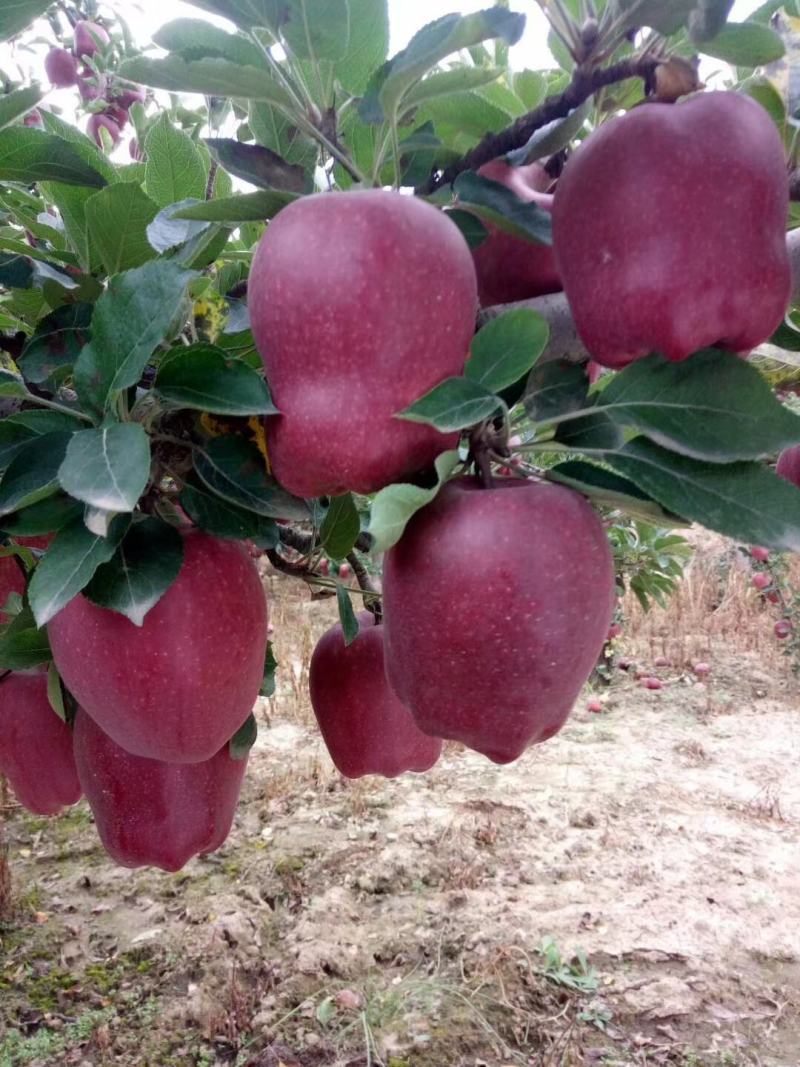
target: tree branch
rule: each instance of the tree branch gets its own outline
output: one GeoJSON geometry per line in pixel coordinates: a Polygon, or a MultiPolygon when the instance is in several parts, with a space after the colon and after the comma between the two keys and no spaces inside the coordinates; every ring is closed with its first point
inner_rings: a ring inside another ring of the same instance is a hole
{"type": "Polygon", "coordinates": [[[432,173],[426,181],[414,191],[419,195],[429,195],[442,186],[452,183],[459,174],[468,170],[474,170],[497,157],[524,146],[535,132],[555,120],[567,116],[601,88],[630,78],[639,77],[649,82],[659,64],[659,60],[651,56],[628,58],[605,68],[599,68],[578,66],[569,85],[561,94],[549,97],[537,108],[515,120],[513,124],[498,133],[488,134],[472,149],[462,157],[442,170],[432,173]]]}

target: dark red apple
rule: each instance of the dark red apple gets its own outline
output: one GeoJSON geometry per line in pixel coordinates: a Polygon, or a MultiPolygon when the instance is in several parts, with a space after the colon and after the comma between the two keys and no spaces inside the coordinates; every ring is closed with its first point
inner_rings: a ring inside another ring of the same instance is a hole
{"type": "Polygon", "coordinates": [[[107,89],[107,80],[104,75],[96,76],[91,72],[88,74],[80,74],[77,81],[79,94],[83,102],[86,103],[102,98],[105,94],[107,89]]]}
{"type": "Polygon", "coordinates": [[[51,707],[47,695],[47,676],[43,669],[26,672],[11,672],[0,681],[0,773],[7,777],[20,803],[34,814],[52,816],[81,799],[81,791],[72,751],[72,732],[51,707]]]}
{"type": "Polygon", "coordinates": [[[47,625],[54,660],[63,680],[81,706],[113,740],[135,755],[177,763],[192,763],[210,759],[241,726],[252,710],[262,680],[267,637],[266,600],[257,569],[242,544],[215,539],[201,532],[182,528],[185,557],[177,579],[138,627],[121,614],[97,606],[79,594],[47,625]]]}
{"type": "Polygon", "coordinates": [[[750,553],[753,559],[758,562],[767,562],[770,556],[770,550],[764,547],[755,545],[750,548],[750,553]]]}
{"type": "Polygon", "coordinates": [[[130,85],[114,91],[113,98],[113,103],[120,108],[127,112],[135,102],[144,104],[146,101],[146,92],[145,88],[141,86],[130,85]]]}
{"type": "Polygon", "coordinates": [[[425,772],[436,763],[441,752],[441,741],[420,731],[409,713],[389,686],[384,669],[384,632],[369,610],[358,614],[360,632],[349,646],[345,645],[341,626],[337,624],[326,632],[317,644],[311,659],[309,681],[311,700],[323,738],[333,761],[340,772],[350,779],[372,774],[392,778],[407,771],[425,772]]]}
{"type": "Polygon", "coordinates": [[[70,52],[62,48],[52,48],[45,58],[44,65],[46,74],[50,82],[54,87],[63,88],[75,85],[78,80],[78,59],[70,52]]]}
{"type": "Polygon", "coordinates": [[[800,488],[800,445],[795,445],[786,449],[779,455],[775,470],[779,476],[800,488]]]}
{"type": "Polygon", "coordinates": [[[111,137],[112,146],[116,146],[120,138],[120,128],[117,122],[109,115],[104,114],[92,114],[89,119],[87,130],[88,134],[95,140],[99,147],[104,148],[103,139],[101,133],[101,128],[105,128],[111,137]]]}
{"type": "Polygon", "coordinates": [[[716,346],[744,353],[769,337],[781,322],[790,296],[790,271],[785,236],[788,206],[787,172],[783,144],[771,117],[751,98],[737,92],[708,92],[676,104],[649,103],[602,124],[576,151],[559,178],[553,205],[554,248],[564,288],[580,336],[594,361],[614,369],[655,351],[676,362],[705,347],[716,346]]]}
{"type": "Polygon", "coordinates": [[[771,578],[766,572],[758,572],[752,576],[752,584],[757,590],[762,591],[768,587],[771,583],[771,578]]]}
{"type": "Polygon", "coordinates": [[[774,635],[780,639],[786,639],[791,633],[793,628],[792,623],[789,619],[781,619],[774,624],[774,635]]]}
{"type": "Polygon", "coordinates": [[[477,299],[475,273],[469,248],[455,225],[444,214],[418,198],[378,189],[318,194],[295,200],[271,222],[259,243],[250,274],[248,296],[252,327],[279,415],[266,420],[269,457],[278,480],[294,494],[307,498],[353,491],[370,493],[428,466],[440,452],[454,445],[458,436],[393,417],[448,376],[461,375],[476,321],[477,299]]]}
{"type": "Polygon", "coordinates": [[[237,805],[247,759],[232,760],[226,743],[211,759],[192,764],[172,764],[131,755],[109,738],[83,710],[79,708],[74,725],[74,757],[80,782],[95,819],[97,830],[104,848],[116,863],[126,867],[154,866],[172,872],[179,870],[195,855],[213,852],[223,844],[229,833],[237,805]]]}
{"type": "Polygon", "coordinates": [[[93,57],[100,48],[108,44],[110,40],[109,35],[104,27],[95,22],[81,20],[74,26],[74,44],[73,51],[79,58],[93,57]]]}
{"type": "Polygon", "coordinates": [[[615,606],[615,581],[611,551],[600,520],[582,495],[557,485],[518,480],[497,480],[493,489],[480,489],[472,480],[451,481],[429,506],[414,515],[399,542],[386,555],[383,580],[386,670],[391,684],[424,733],[462,741],[499,764],[515,760],[529,744],[548,739],[559,731],[602,652],[615,606]]]}
{"type": "MultiPolygon", "coordinates": [[[[480,304],[484,307],[532,298],[544,294],[560,291],[561,283],[552,246],[533,243],[508,233],[490,223],[486,224],[489,234],[472,252],[476,270],[480,304]]],[[[513,191],[522,202],[537,204],[549,212],[552,208],[553,196],[545,192],[552,180],[538,162],[515,168],[499,158],[480,167],[478,174],[507,187],[513,191]]]]}

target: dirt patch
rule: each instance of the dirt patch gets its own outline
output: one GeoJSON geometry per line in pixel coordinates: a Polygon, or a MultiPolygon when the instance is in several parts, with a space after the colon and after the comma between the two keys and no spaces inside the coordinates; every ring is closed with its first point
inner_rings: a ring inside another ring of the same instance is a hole
{"type": "Polygon", "coordinates": [[[645,692],[623,671],[603,694],[605,711],[590,715],[584,699],[561,735],[503,769],[452,745],[431,774],[348,784],[335,773],[310,722],[303,694],[304,651],[325,620],[288,600],[273,613],[296,637],[278,649],[282,667],[278,699],[260,710],[262,726],[234,831],[224,849],[175,876],[113,868],[99,850],[85,806],[49,823],[14,811],[4,827],[12,850],[17,912],[0,930],[0,1065],[81,1065],[300,1067],[461,1067],[575,1064],[765,1065],[795,1067],[800,1061],[800,720],[793,679],[765,672],[760,655],[711,653],[712,675],[703,686],[681,668],[663,668],[664,689],[645,692]]]}

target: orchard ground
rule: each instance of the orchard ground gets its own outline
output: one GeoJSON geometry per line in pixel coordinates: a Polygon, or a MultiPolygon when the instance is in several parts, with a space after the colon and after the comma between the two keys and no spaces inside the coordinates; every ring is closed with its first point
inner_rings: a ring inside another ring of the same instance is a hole
{"type": "Polygon", "coordinates": [[[14,883],[13,912],[0,926],[0,1067],[80,1065],[306,1067],[472,1067],[677,1064],[688,1067],[754,1064],[793,1067],[800,1061],[800,727],[796,682],[773,634],[773,618],[753,587],[741,555],[705,534],[694,563],[670,610],[644,617],[632,604],[619,649],[665,681],[662,690],[646,691],[625,671],[583,698],[563,733],[504,769],[453,745],[428,775],[348,783],[336,774],[313,727],[305,674],[315,640],[336,617],[334,603],[314,604],[287,579],[266,574],[280,668],[277,696],[260,707],[261,728],[233,833],[219,854],[192,863],[178,876],[115,868],[102,853],[84,803],[53,821],[32,818],[10,804],[4,809],[14,883]],[[712,665],[706,684],[698,685],[689,665],[700,659],[712,665]],[[605,701],[600,715],[586,710],[591,694],[605,701]],[[654,669],[658,656],[673,665],[654,669]]]}

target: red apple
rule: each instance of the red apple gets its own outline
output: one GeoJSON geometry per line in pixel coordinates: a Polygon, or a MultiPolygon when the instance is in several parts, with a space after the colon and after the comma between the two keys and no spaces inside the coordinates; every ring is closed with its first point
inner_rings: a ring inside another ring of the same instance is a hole
{"type": "Polygon", "coordinates": [[[62,48],[52,48],[45,58],[44,65],[46,74],[50,82],[54,87],[63,88],[75,85],[78,79],[78,61],[75,55],[62,48]]]}
{"type": "Polygon", "coordinates": [[[317,644],[311,659],[309,681],[311,700],[323,738],[333,761],[340,773],[352,779],[371,774],[392,778],[407,771],[425,772],[437,762],[441,751],[441,741],[420,731],[409,713],[389,686],[384,669],[384,632],[371,612],[365,611],[358,614],[360,632],[349,646],[345,645],[341,627],[337,624],[326,632],[317,644]]]}
{"type": "Polygon", "coordinates": [[[663,656],[659,656],[654,659],[654,666],[658,668],[664,668],[672,666],[672,661],[667,657],[663,656]]]}
{"type": "Polygon", "coordinates": [[[782,140],[770,116],[752,98],[736,92],[708,92],[676,104],[648,103],[604,123],[585,140],[568,162],[556,188],[553,209],[554,248],[564,288],[579,333],[594,361],[616,369],[654,351],[676,361],[710,345],[744,353],[769,337],[781,322],[790,296],[790,270],[785,238],[788,206],[787,170],[782,140]]]}
{"type": "Polygon", "coordinates": [[[110,40],[109,35],[104,27],[95,22],[83,20],[77,22],[74,28],[74,54],[81,58],[92,57],[98,52],[99,48],[106,46],[110,40]]]}
{"type": "Polygon", "coordinates": [[[108,114],[103,113],[101,114],[92,114],[89,119],[87,130],[88,134],[95,140],[99,147],[104,148],[103,139],[101,133],[101,128],[105,128],[111,137],[112,146],[116,146],[120,138],[120,128],[117,122],[108,114]]]}
{"type": "Polygon", "coordinates": [[[439,452],[455,445],[458,436],[394,417],[445,378],[462,373],[474,329],[477,306],[476,279],[469,248],[454,223],[429,204],[417,198],[379,189],[318,194],[295,200],[270,223],[258,245],[249,280],[248,299],[253,330],[279,416],[266,418],[269,457],[277,478],[291,493],[308,498],[354,491],[368,494],[430,465],[439,452]]]}
{"type": "Polygon", "coordinates": [[[793,627],[791,621],[787,619],[781,619],[774,624],[774,632],[776,637],[780,639],[784,639],[788,637],[792,631],[793,627]]]}
{"type": "Polygon", "coordinates": [[[768,561],[770,554],[769,550],[761,546],[752,546],[750,550],[751,557],[758,562],[764,562],[768,561]]]}
{"type": "Polygon", "coordinates": [[[327,577],[330,572],[330,566],[328,558],[322,558],[319,563],[317,568],[318,572],[321,576],[327,577]]]}
{"type": "Polygon", "coordinates": [[[339,568],[338,575],[341,580],[346,580],[350,577],[351,571],[350,565],[347,563],[342,563],[339,568]]]}
{"type": "Polygon", "coordinates": [[[128,112],[134,103],[140,103],[144,104],[146,101],[146,90],[143,86],[130,85],[114,92],[113,97],[113,103],[120,108],[128,112]]]}
{"type": "Polygon", "coordinates": [[[699,677],[707,676],[710,673],[711,669],[709,664],[701,661],[693,664],[693,672],[699,677]]]}
{"type": "Polygon", "coordinates": [[[762,591],[768,587],[771,583],[771,578],[766,572],[759,572],[752,576],[752,584],[757,590],[762,591]]]}
{"type": "Polygon", "coordinates": [[[660,690],[663,686],[663,682],[658,678],[654,676],[648,676],[641,679],[641,685],[648,690],[660,690]]]}
{"type": "Polygon", "coordinates": [[[399,542],[386,555],[383,580],[385,623],[386,671],[391,684],[424,733],[459,740],[500,764],[515,760],[529,744],[548,739],[560,730],[601,653],[615,605],[615,580],[611,552],[599,518],[582,496],[562,486],[519,480],[497,480],[493,489],[480,489],[473,480],[463,479],[448,483],[431,504],[414,515],[399,542]]]}
{"type": "Polygon", "coordinates": [[[34,814],[51,816],[80,800],[81,792],[72,751],[72,733],[51,707],[47,695],[47,676],[43,669],[29,672],[11,672],[0,681],[0,773],[7,777],[20,803],[34,814]]]}
{"type": "Polygon", "coordinates": [[[604,709],[604,706],[601,700],[597,699],[591,699],[587,704],[587,710],[592,713],[602,713],[604,709]]]}
{"type": "MultiPolygon", "coordinates": [[[[542,294],[561,291],[561,283],[551,245],[533,243],[508,233],[489,223],[485,223],[489,234],[472,252],[476,270],[480,304],[484,307],[532,298],[542,294]]],[[[552,181],[539,163],[514,168],[500,158],[480,166],[478,174],[509,188],[525,203],[535,203],[549,212],[552,208],[553,196],[545,192],[552,181]]]]}
{"type": "Polygon", "coordinates": [[[614,640],[620,636],[622,632],[622,628],[621,624],[617,623],[612,623],[608,631],[606,641],[610,641],[614,640]]]}
{"type": "Polygon", "coordinates": [[[257,569],[243,545],[213,538],[197,530],[180,528],[184,543],[184,564],[177,578],[138,628],[123,615],[97,606],[80,594],[49,622],[48,631],[55,664],[74,698],[110,737],[134,755],[177,763],[192,763],[210,759],[246,720],[253,707],[262,680],[267,636],[266,600],[257,569]]]}
{"type": "Polygon", "coordinates": [[[777,475],[788,481],[794,485],[800,488],[800,445],[795,445],[786,449],[779,455],[775,470],[777,475]]]}
{"type": "Polygon", "coordinates": [[[104,75],[96,76],[92,71],[87,74],[80,74],[77,81],[78,89],[81,100],[85,103],[100,99],[105,95],[107,88],[107,80],[104,75]]]}
{"type": "Polygon", "coordinates": [[[153,866],[172,872],[179,870],[195,855],[213,852],[224,843],[232,825],[247,759],[232,760],[226,743],[211,759],[191,764],[172,764],[130,755],[98,727],[91,717],[79,708],[74,727],[74,756],[79,778],[92,812],[103,847],[117,864],[127,867],[153,866]]]}

